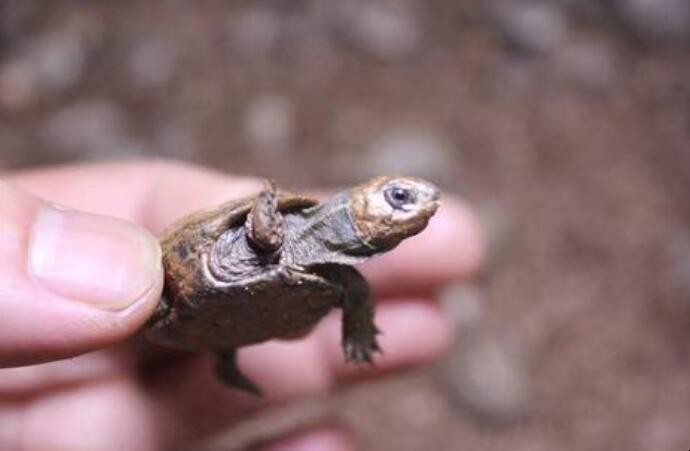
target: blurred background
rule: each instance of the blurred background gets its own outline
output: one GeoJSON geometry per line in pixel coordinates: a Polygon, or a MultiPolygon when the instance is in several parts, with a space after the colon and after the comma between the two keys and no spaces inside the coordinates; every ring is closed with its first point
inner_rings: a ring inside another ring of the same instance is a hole
{"type": "MultiPolygon", "coordinates": [[[[688,449],[690,442],[690,4],[687,0],[440,0],[429,2],[419,0],[89,1],[1,0],[0,5],[0,168],[5,170],[45,164],[158,156],[178,158],[232,172],[271,176],[285,187],[336,186],[384,173],[411,173],[429,178],[474,204],[489,234],[489,258],[479,279],[450,287],[441,294],[459,328],[460,340],[449,357],[432,368],[357,387],[332,398],[334,412],[356,432],[363,450],[671,450],[688,449]]],[[[269,428],[272,419],[257,419],[269,428]]]]}

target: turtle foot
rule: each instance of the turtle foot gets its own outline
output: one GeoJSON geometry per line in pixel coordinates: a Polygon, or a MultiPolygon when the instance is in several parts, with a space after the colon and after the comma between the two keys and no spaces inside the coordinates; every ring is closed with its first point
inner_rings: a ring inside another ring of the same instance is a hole
{"type": "Polygon", "coordinates": [[[382,352],[376,338],[378,331],[374,331],[376,332],[364,334],[354,334],[351,336],[344,338],[342,346],[346,362],[354,362],[358,364],[362,364],[366,363],[373,366],[373,355],[377,352],[382,352]]]}

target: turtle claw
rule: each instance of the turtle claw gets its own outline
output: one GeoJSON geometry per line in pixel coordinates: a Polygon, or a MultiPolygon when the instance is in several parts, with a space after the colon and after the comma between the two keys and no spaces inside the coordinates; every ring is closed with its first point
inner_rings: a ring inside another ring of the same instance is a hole
{"type": "Polygon", "coordinates": [[[228,387],[243,391],[252,395],[259,397],[263,396],[261,389],[249,379],[245,376],[240,373],[236,373],[231,375],[225,374],[221,374],[219,371],[218,377],[221,382],[228,387]]]}
{"type": "Polygon", "coordinates": [[[215,369],[216,376],[223,384],[231,388],[237,389],[256,396],[261,397],[263,394],[260,388],[242,373],[237,366],[236,361],[236,353],[234,350],[218,353],[215,369]]]}
{"type": "Polygon", "coordinates": [[[377,331],[373,334],[365,334],[346,337],[343,342],[343,350],[346,362],[354,362],[358,364],[366,363],[373,366],[373,354],[377,352],[382,352],[376,338],[377,331]]]}

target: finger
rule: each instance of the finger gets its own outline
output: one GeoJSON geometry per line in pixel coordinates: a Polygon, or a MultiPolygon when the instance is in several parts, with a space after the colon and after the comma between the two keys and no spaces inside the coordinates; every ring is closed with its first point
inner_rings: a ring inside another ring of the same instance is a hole
{"type": "MultiPolygon", "coordinates": [[[[115,163],[41,170],[17,174],[12,178],[27,189],[51,200],[93,212],[114,216],[138,223],[157,233],[184,215],[201,208],[208,208],[225,201],[254,193],[260,189],[260,183],[254,178],[227,177],[217,172],[183,164],[166,161],[154,161],[145,163],[115,163]],[[89,187],[87,196],[84,191],[85,186],[89,187]]],[[[424,232],[403,242],[398,248],[364,265],[363,270],[379,295],[389,295],[412,291],[428,291],[448,281],[466,277],[477,269],[483,257],[483,237],[476,218],[466,205],[446,196],[441,207],[424,232]]]]}
{"type": "Polygon", "coordinates": [[[362,265],[362,270],[378,295],[383,296],[420,291],[428,291],[454,280],[466,278],[477,270],[481,264],[484,252],[482,231],[475,216],[465,204],[453,198],[447,198],[423,232],[403,242],[395,249],[362,265]]]}
{"type": "Polygon", "coordinates": [[[281,439],[269,444],[261,445],[255,445],[249,449],[257,451],[354,451],[356,448],[352,437],[347,433],[339,428],[323,426],[325,427],[313,428],[305,431],[301,431],[281,439]]]}
{"type": "Polygon", "coordinates": [[[330,316],[306,339],[298,341],[275,341],[240,349],[238,363],[243,373],[259,385],[265,393],[264,398],[257,398],[225,387],[216,380],[212,369],[213,363],[211,358],[197,359],[167,370],[150,383],[163,410],[177,414],[175,425],[193,435],[201,435],[211,432],[268,404],[284,401],[298,396],[322,392],[337,384],[356,378],[381,376],[389,371],[418,365],[435,360],[448,348],[452,339],[452,330],[436,305],[426,300],[410,300],[387,301],[377,311],[377,323],[383,332],[380,336],[380,343],[384,353],[376,355],[376,366],[359,368],[352,364],[345,364],[340,344],[340,325],[339,315],[330,316]]]}
{"type": "Polygon", "coordinates": [[[406,368],[430,363],[438,359],[450,346],[453,336],[453,330],[437,304],[425,299],[397,299],[389,300],[377,310],[376,323],[381,332],[377,337],[382,352],[374,355],[374,365],[360,365],[350,362],[345,362],[340,348],[342,336],[340,315],[331,315],[314,331],[319,337],[322,358],[329,369],[329,373],[338,381],[343,381],[380,376],[386,373],[406,368]]]}
{"type": "Polygon", "coordinates": [[[56,451],[62,450],[81,451],[93,450],[110,451],[124,450],[133,451],[151,451],[161,448],[155,422],[144,395],[131,380],[115,378],[92,384],[71,386],[58,390],[45,392],[39,397],[31,397],[20,400],[0,402],[0,442],[2,449],[56,451]]]}
{"type": "Polygon", "coordinates": [[[255,193],[262,188],[258,179],[233,176],[229,177],[213,170],[166,160],[153,160],[144,162],[130,162],[67,166],[33,170],[12,174],[10,180],[29,191],[48,200],[94,213],[116,217],[140,224],[157,234],[179,218],[196,210],[213,207],[223,202],[255,193]]]}
{"type": "Polygon", "coordinates": [[[149,233],[123,221],[64,209],[50,204],[1,182],[0,184],[0,366],[15,366],[71,356],[99,348],[124,338],[142,325],[157,303],[162,285],[162,274],[159,245],[149,233]]]}
{"type": "Polygon", "coordinates": [[[5,400],[16,398],[23,399],[40,391],[54,390],[64,387],[71,387],[109,378],[116,374],[125,374],[131,366],[119,356],[115,356],[110,352],[92,352],[73,358],[26,366],[0,369],[0,398],[5,400]]]}

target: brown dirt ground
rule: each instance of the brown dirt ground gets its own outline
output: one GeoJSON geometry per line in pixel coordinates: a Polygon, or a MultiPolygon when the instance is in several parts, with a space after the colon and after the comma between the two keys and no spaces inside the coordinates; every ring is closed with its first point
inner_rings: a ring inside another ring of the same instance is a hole
{"type": "MultiPolygon", "coordinates": [[[[337,185],[363,178],[369,169],[395,164],[415,170],[413,155],[404,147],[391,155],[402,161],[379,161],[371,147],[384,132],[403,129],[439,137],[441,150],[433,154],[442,164],[423,164],[419,171],[440,181],[446,190],[461,193],[474,203],[490,229],[490,262],[476,285],[482,299],[485,325],[520,351],[533,396],[529,413],[518,421],[497,422],[473,415],[464,403],[451,401],[447,383],[438,376],[447,366],[362,386],[338,398],[337,409],[367,450],[499,450],[674,450],[690,448],[690,104],[690,52],[684,47],[648,47],[628,38],[618,25],[601,17],[573,16],[563,43],[548,53],[529,55],[510,50],[479,11],[478,2],[405,2],[418,31],[415,39],[392,50],[357,29],[322,2],[200,2],[162,1],[78,2],[58,1],[20,13],[0,33],[0,63],[12,62],[37,37],[49,32],[78,36],[84,58],[76,81],[49,88],[38,83],[27,99],[4,99],[0,78],[0,161],[5,168],[89,159],[125,156],[165,155],[183,158],[229,171],[266,175],[292,186],[337,185]],[[161,44],[148,50],[171,68],[153,81],[132,76],[132,54],[151,41],[161,44]],[[95,108],[117,118],[107,129],[100,128],[74,145],[63,137],[95,108]],[[570,60],[579,42],[590,51],[603,51],[610,66],[585,69],[570,60]],[[237,36],[251,17],[282,23],[277,39],[268,32],[237,36]],[[247,111],[255,107],[260,120],[277,120],[275,135],[247,131],[247,111]],[[61,128],[54,119],[69,109],[78,117],[61,128]]],[[[22,2],[3,2],[8,9],[22,2]]]]}

